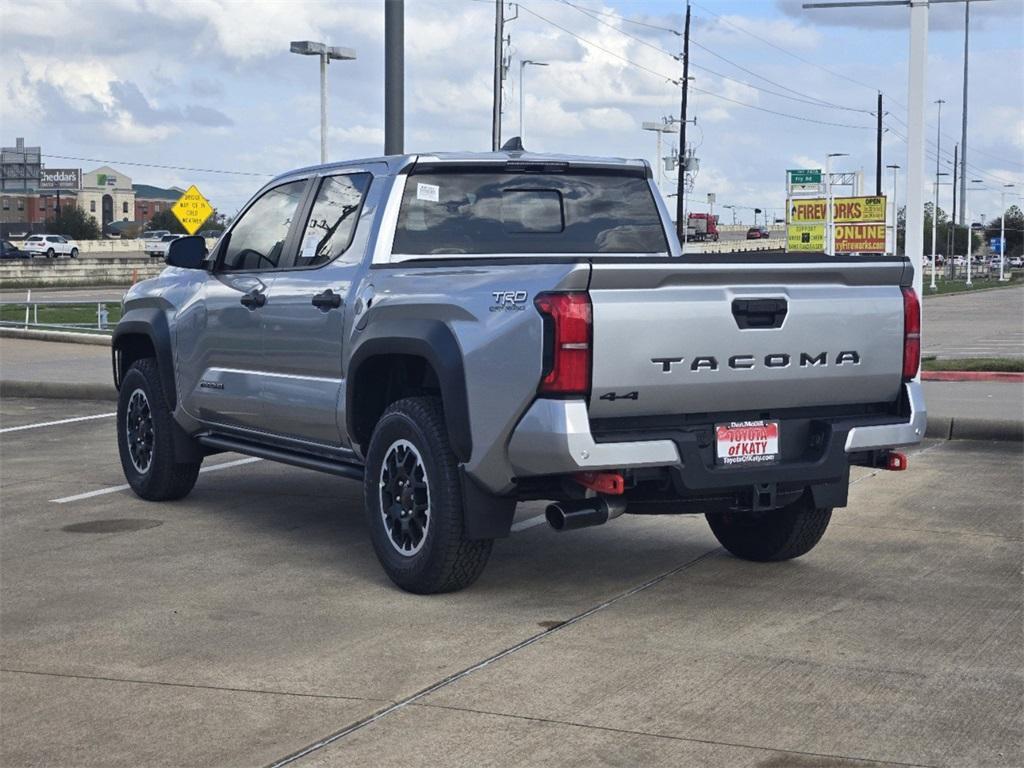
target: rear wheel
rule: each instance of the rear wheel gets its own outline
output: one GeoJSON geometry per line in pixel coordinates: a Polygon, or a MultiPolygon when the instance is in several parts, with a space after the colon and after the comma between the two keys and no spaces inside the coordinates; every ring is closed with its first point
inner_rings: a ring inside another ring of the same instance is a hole
{"type": "Polygon", "coordinates": [[[450,446],[440,400],[435,397],[414,397],[397,401],[386,410],[376,426],[368,448],[364,485],[366,512],[374,549],[387,575],[399,587],[413,593],[426,594],[459,590],[473,583],[485,567],[494,541],[468,539],[464,531],[463,503],[457,462],[450,446]]]}
{"type": "Polygon", "coordinates": [[[830,521],[832,508],[815,508],[810,494],[806,493],[799,500],[783,508],[763,513],[710,513],[705,515],[716,538],[732,554],[743,559],[762,562],[787,560],[802,556],[815,547],[822,537],[830,521]]]}
{"type": "Polygon", "coordinates": [[[54,258],[55,256],[55,251],[53,248],[49,248],[46,253],[46,257],[49,258],[54,258]]]}
{"type": "Polygon", "coordinates": [[[174,455],[173,420],[165,399],[155,360],[150,357],[135,362],[124,376],[119,393],[117,413],[117,432],[119,453],[125,476],[134,492],[143,499],[157,501],[180,499],[189,493],[196,481],[202,462],[177,462],[174,455]]]}

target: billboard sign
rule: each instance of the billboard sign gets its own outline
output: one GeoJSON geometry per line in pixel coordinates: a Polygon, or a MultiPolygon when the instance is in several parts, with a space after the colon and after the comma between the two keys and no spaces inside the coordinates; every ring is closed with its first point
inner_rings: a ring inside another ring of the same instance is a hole
{"type": "Polygon", "coordinates": [[[69,168],[62,169],[58,168],[45,168],[40,171],[40,181],[39,185],[40,189],[55,190],[78,190],[81,186],[81,170],[69,168]]]}
{"type": "Polygon", "coordinates": [[[787,227],[787,252],[815,252],[820,253],[825,250],[825,224],[792,224],[787,227]]]}
{"type": "Polygon", "coordinates": [[[867,253],[886,253],[886,227],[884,223],[875,223],[871,224],[836,224],[835,229],[835,253],[850,253],[854,252],[867,253]]]}
{"type": "MultiPolygon", "coordinates": [[[[833,220],[835,224],[884,223],[886,219],[886,196],[863,196],[861,197],[833,197],[833,220]]],[[[787,209],[788,222],[796,224],[813,223],[825,223],[827,216],[826,200],[822,198],[792,199],[787,209]]]]}

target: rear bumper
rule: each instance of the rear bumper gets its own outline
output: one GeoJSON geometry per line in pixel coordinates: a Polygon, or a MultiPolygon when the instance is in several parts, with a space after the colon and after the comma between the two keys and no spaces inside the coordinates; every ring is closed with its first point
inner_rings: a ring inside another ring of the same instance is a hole
{"type": "Polygon", "coordinates": [[[917,444],[924,438],[927,424],[927,414],[921,381],[913,381],[905,384],[910,413],[906,421],[891,424],[856,427],[852,428],[847,435],[845,446],[845,453],[892,448],[917,444]]]}
{"type": "Polygon", "coordinates": [[[897,421],[853,418],[825,420],[805,419],[789,428],[804,436],[820,434],[815,444],[820,447],[809,454],[804,446],[796,445],[799,456],[787,461],[785,448],[782,463],[741,469],[715,466],[709,438],[698,428],[683,430],[654,430],[642,439],[615,440],[606,436],[596,440],[592,433],[586,403],[582,400],[558,400],[538,399],[525,414],[512,435],[508,448],[509,461],[517,477],[567,474],[608,469],[626,470],[665,466],[678,471],[689,488],[719,488],[771,481],[809,482],[840,477],[849,465],[848,454],[857,454],[916,444],[921,441],[926,429],[926,411],[920,381],[905,384],[909,415],[897,421]]]}

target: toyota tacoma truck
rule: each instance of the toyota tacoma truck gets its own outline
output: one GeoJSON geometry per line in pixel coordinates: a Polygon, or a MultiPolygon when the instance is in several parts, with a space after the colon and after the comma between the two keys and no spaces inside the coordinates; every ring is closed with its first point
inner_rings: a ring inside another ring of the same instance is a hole
{"type": "Polygon", "coordinates": [[[190,493],[206,455],[233,451],[362,481],[371,542],[387,575],[402,589],[427,594],[466,587],[481,574],[496,538],[509,536],[518,502],[546,499],[546,520],[561,532],[604,523],[623,514],[704,514],[721,545],[741,559],[776,562],[804,555],[818,543],[835,508],[846,506],[850,465],[902,469],[907,459],[894,449],[920,442],[927,418],[918,376],[920,311],[908,260],[893,256],[827,257],[821,254],[681,254],[671,220],[644,161],[507,152],[394,156],[304,168],[275,178],[251,199],[210,252],[200,237],[172,241],[163,273],[130,288],[112,342],[120,460],[129,484],[145,500],[173,500],[190,493]]]}

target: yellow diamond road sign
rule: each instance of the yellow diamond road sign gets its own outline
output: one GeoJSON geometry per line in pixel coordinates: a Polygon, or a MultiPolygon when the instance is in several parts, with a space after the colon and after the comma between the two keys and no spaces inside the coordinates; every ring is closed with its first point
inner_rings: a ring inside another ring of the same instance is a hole
{"type": "Polygon", "coordinates": [[[214,211],[212,207],[196,186],[192,185],[172,207],[172,211],[189,235],[193,235],[205,222],[214,211]]]}

